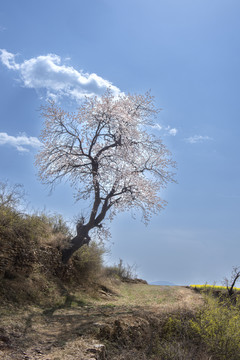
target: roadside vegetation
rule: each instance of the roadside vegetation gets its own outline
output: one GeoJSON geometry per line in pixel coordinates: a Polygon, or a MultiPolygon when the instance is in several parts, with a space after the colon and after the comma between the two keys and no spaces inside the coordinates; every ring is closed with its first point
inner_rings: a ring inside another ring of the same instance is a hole
{"type": "Polygon", "coordinates": [[[229,359],[234,360],[240,359],[240,305],[239,298],[235,304],[228,298],[216,298],[211,294],[205,295],[203,304],[195,313],[178,311],[176,314],[169,316],[163,328],[157,349],[158,353],[162,356],[160,359],[217,359],[225,360],[229,359]]]}

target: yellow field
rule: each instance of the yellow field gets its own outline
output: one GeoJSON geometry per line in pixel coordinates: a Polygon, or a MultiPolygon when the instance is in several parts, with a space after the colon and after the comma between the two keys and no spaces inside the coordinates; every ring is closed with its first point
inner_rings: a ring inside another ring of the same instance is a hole
{"type": "MultiPolygon", "coordinates": [[[[193,288],[199,290],[209,289],[220,290],[227,290],[227,287],[225,286],[210,285],[208,284],[201,285],[197,285],[193,284],[195,285],[190,285],[190,288],[193,288]]],[[[234,287],[233,289],[237,291],[240,291],[240,288],[234,287]]]]}

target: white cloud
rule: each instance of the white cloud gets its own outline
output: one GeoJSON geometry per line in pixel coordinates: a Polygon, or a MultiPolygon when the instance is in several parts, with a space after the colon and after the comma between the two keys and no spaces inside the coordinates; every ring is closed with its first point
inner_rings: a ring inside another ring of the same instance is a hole
{"type": "Polygon", "coordinates": [[[0,58],[2,62],[8,69],[19,70],[19,65],[15,63],[15,55],[6,51],[5,49],[0,49],[1,52],[0,57],[0,58]]]}
{"type": "Polygon", "coordinates": [[[159,130],[159,131],[163,129],[163,127],[161,125],[157,124],[156,124],[151,127],[158,130],[159,130]]]}
{"type": "Polygon", "coordinates": [[[24,134],[20,134],[19,136],[11,136],[6,133],[0,133],[0,145],[8,145],[12,146],[18,150],[20,152],[29,152],[29,151],[28,147],[37,148],[41,145],[41,143],[38,138],[34,137],[28,137],[28,136],[24,134]]]}
{"type": "Polygon", "coordinates": [[[214,139],[208,136],[194,135],[194,136],[187,138],[183,139],[187,142],[192,144],[199,143],[206,141],[212,140],[214,139]]]}
{"type": "Polygon", "coordinates": [[[171,128],[169,131],[169,135],[176,136],[176,135],[178,131],[176,128],[171,128]]]}
{"type": "Polygon", "coordinates": [[[66,96],[77,100],[81,99],[85,96],[100,95],[104,93],[110,87],[114,95],[120,94],[120,89],[114,86],[107,80],[106,80],[94,73],[90,74],[79,71],[69,66],[62,64],[61,58],[55,54],[51,54],[35,57],[20,63],[15,62],[16,55],[11,53],[4,49],[0,49],[0,59],[5,66],[9,69],[14,70],[18,73],[24,87],[28,88],[32,88],[38,91],[44,90],[47,96],[55,99],[61,97],[66,96]]]}
{"type": "Polygon", "coordinates": [[[157,130],[166,132],[164,133],[165,137],[167,135],[176,136],[176,135],[178,131],[176,128],[172,128],[169,126],[161,126],[160,124],[156,124],[151,127],[157,130]]]}

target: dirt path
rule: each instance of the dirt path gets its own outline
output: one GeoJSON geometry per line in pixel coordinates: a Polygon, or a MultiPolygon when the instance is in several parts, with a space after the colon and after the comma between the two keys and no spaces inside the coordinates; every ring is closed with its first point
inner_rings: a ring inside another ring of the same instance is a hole
{"type": "MultiPolygon", "coordinates": [[[[102,294],[102,299],[82,306],[71,303],[64,307],[48,309],[33,308],[25,310],[19,310],[14,313],[9,313],[4,310],[1,316],[0,335],[0,359],[5,360],[60,360],[64,359],[69,360],[82,360],[95,359],[102,360],[109,359],[103,342],[116,342],[118,346],[131,347],[132,342],[137,350],[144,346],[150,346],[155,321],[165,314],[174,312],[180,309],[193,310],[202,303],[202,297],[191,290],[183,287],[163,287],[157,286],[124,284],[120,290],[121,296],[108,296],[108,294],[102,294]]],[[[123,354],[115,359],[128,359],[123,354]]],[[[111,359],[114,359],[112,354],[111,359]]]]}

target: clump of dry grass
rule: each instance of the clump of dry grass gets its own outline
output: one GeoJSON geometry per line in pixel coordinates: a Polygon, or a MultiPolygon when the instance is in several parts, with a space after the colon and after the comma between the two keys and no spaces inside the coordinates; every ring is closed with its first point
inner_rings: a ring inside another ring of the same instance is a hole
{"type": "Polygon", "coordinates": [[[122,280],[123,281],[130,280],[134,280],[136,277],[137,276],[136,271],[136,265],[134,265],[124,264],[123,260],[121,259],[119,259],[119,263],[112,266],[106,266],[105,269],[105,273],[107,277],[110,277],[122,280]]]}
{"type": "Polygon", "coordinates": [[[75,291],[78,286],[88,288],[94,287],[94,284],[98,284],[103,273],[103,265],[102,256],[105,250],[101,245],[91,242],[89,246],[84,246],[76,253],[71,261],[66,265],[62,263],[60,247],[64,242],[68,242],[72,235],[66,223],[60,215],[48,215],[43,213],[33,214],[26,214],[15,209],[12,206],[0,205],[0,299],[2,303],[26,304],[35,303],[43,305],[48,303],[61,302],[66,293],[73,290],[75,291]]]}

